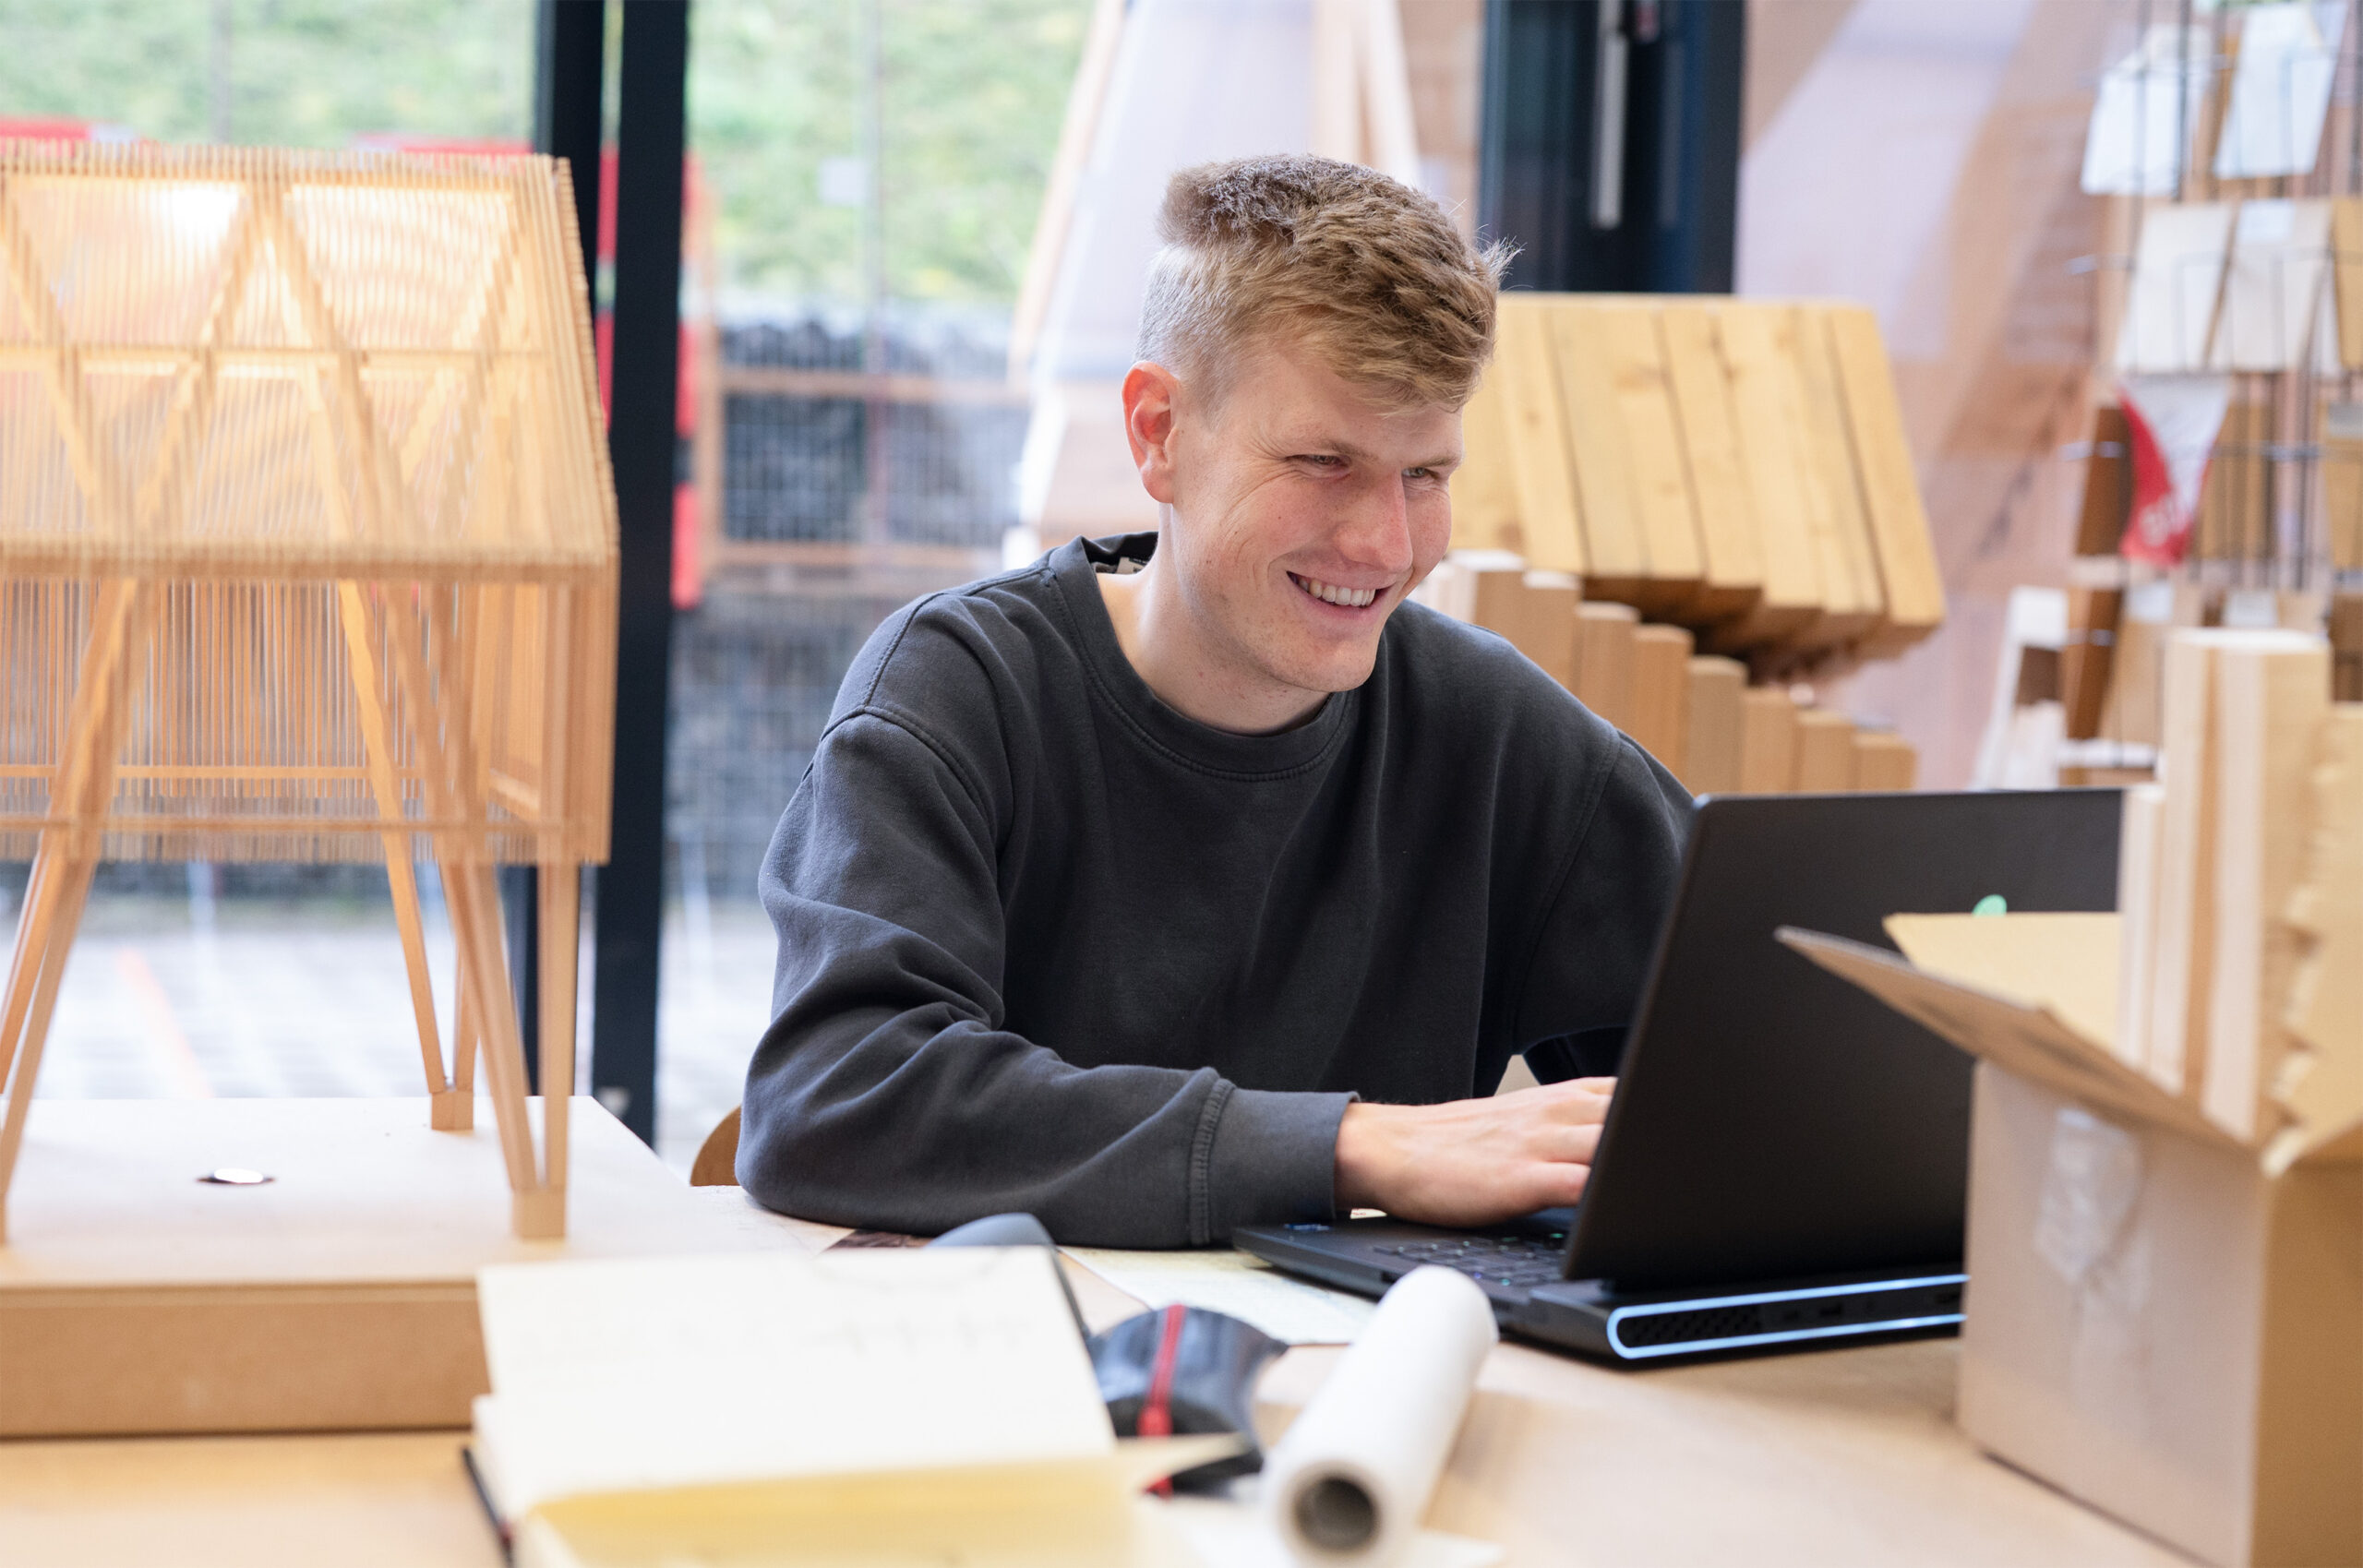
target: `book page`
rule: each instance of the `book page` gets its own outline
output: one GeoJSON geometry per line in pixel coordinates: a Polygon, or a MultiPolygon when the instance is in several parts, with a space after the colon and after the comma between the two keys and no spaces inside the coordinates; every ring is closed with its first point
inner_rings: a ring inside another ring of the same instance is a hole
{"type": "Polygon", "coordinates": [[[542,1263],[485,1269],[478,1287],[493,1396],[479,1404],[478,1427],[505,1512],[517,1517],[555,1498],[822,1476],[1092,1459],[1112,1451],[1113,1434],[1047,1249],[848,1251],[808,1259],[766,1255],[542,1263]]]}

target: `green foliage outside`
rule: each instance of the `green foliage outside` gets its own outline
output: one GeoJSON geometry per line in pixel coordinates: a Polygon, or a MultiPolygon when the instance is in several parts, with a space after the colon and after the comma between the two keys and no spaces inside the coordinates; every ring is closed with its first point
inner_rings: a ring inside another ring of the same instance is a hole
{"type": "MultiPolygon", "coordinates": [[[[866,295],[861,209],[821,202],[821,162],[860,154],[868,89],[863,10],[882,6],[884,248],[889,293],[898,299],[1005,306],[1014,299],[1087,20],[1090,0],[696,0],[691,12],[690,138],[714,197],[719,281],[726,290],[857,303],[866,295]]],[[[369,134],[522,140],[531,133],[534,0],[0,0],[0,117],[68,117],[118,125],[159,141],[208,142],[220,126],[236,142],[336,148],[369,134]]]]}

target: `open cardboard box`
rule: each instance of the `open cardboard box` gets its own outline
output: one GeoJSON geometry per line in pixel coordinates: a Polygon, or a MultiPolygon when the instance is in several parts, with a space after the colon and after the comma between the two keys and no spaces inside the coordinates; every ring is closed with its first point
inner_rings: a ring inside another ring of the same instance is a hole
{"type": "Polygon", "coordinates": [[[2113,915],[1895,916],[1888,928],[1906,955],[1788,928],[1780,940],[1981,1059],[1975,1106],[1958,1419],[1973,1438],[1997,1455],[2208,1562],[2224,1565],[2363,1563],[2363,1129],[2349,1123],[2244,1143],[2122,1058],[2116,1047],[2118,917],[2113,915]]]}

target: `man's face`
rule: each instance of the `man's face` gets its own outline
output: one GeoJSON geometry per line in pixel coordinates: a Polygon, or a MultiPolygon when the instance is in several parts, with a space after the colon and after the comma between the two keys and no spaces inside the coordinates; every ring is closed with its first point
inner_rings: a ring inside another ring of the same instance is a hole
{"type": "Polygon", "coordinates": [[[1447,551],[1451,526],[1446,478],[1461,458],[1458,413],[1440,406],[1388,409],[1292,344],[1277,341],[1235,366],[1213,405],[1181,387],[1170,439],[1170,496],[1174,519],[1158,546],[1206,657],[1223,663],[1232,679],[1316,696],[1357,688],[1369,677],[1385,619],[1447,551]]]}

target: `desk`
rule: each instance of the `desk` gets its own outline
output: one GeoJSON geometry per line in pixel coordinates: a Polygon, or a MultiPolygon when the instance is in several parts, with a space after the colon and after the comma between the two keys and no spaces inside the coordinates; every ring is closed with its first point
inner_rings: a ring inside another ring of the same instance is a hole
{"type": "MultiPolygon", "coordinates": [[[[1430,1517],[1434,1526],[1502,1542],[1515,1565],[1698,1563],[2183,1565],[2188,1560],[1976,1454],[1949,1421],[1957,1347],[1941,1339],[1630,1373],[1510,1344],[1493,1351],[1430,1517]]],[[[460,1433],[0,1442],[0,1568],[498,1568],[499,1560],[458,1461],[460,1433]]],[[[1339,1351],[1306,1347],[1277,1362],[1259,1391],[1258,1425],[1274,1437],[1325,1376],[1339,1351]]],[[[1134,1305],[1096,1277],[1074,1270],[1085,1314],[1098,1327],[1134,1305]]],[[[749,1213],[786,1248],[814,1251],[843,1232],[749,1213]]],[[[705,1189],[717,1203],[740,1202],[736,1189],[705,1189]]]]}

